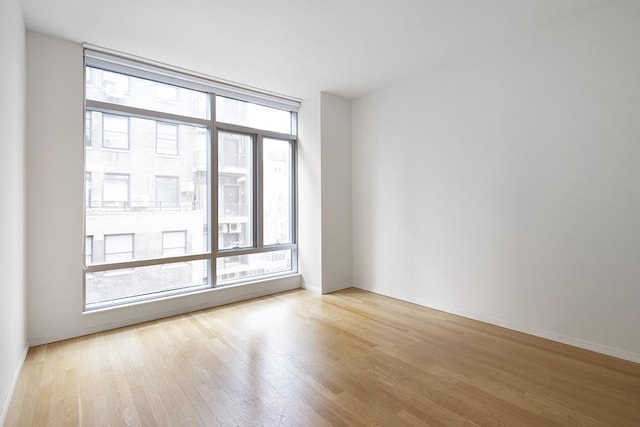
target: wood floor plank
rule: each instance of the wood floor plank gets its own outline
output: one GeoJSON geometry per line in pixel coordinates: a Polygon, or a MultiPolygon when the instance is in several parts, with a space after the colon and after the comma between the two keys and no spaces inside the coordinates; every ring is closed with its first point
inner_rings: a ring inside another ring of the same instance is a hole
{"type": "Polygon", "coordinates": [[[317,295],[303,289],[33,348],[28,353],[7,415],[6,426],[256,426],[495,426],[640,426],[640,365],[355,289],[349,289],[328,295],[317,295]]]}

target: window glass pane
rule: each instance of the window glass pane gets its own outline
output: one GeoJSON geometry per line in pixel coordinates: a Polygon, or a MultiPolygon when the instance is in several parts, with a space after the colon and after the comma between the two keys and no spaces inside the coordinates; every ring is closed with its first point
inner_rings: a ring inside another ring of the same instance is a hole
{"type": "Polygon", "coordinates": [[[207,97],[205,93],[164,84],[144,79],[87,67],[86,92],[87,99],[163,112],[204,119],[207,118],[207,97]]]}
{"type": "Polygon", "coordinates": [[[291,134],[291,112],[227,98],[216,96],[216,121],[283,133],[291,134]]]}
{"type": "Polygon", "coordinates": [[[93,261],[93,236],[86,236],[85,247],[85,265],[91,265],[93,261]]]}
{"type": "MultiPolygon", "coordinates": [[[[296,113],[167,84],[163,73],[142,67],[131,67],[127,73],[138,74],[138,70],[156,81],[86,66],[85,90],[86,98],[84,139],[85,143],[85,261],[91,271],[85,274],[86,308],[91,309],[202,288],[217,283],[222,285],[291,272],[295,261],[294,246],[283,246],[294,242],[295,137],[289,135],[296,131],[296,113]],[[207,260],[198,261],[166,262],[169,258],[183,259],[195,254],[206,254],[207,260]],[[268,251],[238,256],[231,255],[241,248],[257,248],[248,252],[268,251]],[[212,134],[214,121],[220,124],[219,132],[212,134]],[[116,269],[100,271],[105,263],[116,269]],[[217,224],[210,225],[211,216],[218,218],[217,224]],[[212,235],[211,226],[217,227],[217,235],[212,235]],[[222,253],[212,251],[212,243],[219,249],[222,253]],[[210,194],[217,194],[215,202],[209,199],[210,194]],[[145,259],[144,263],[129,262],[145,259]],[[213,157],[218,164],[210,164],[213,157]],[[210,107],[215,97],[215,108],[210,107]]],[[[99,67],[108,66],[103,57],[99,67]]]]}
{"type": "Polygon", "coordinates": [[[92,128],[91,124],[92,116],[91,112],[86,112],[85,115],[85,146],[91,146],[91,128],[92,128]]]}
{"type": "Polygon", "coordinates": [[[293,204],[292,189],[292,150],[290,141],[279,140],[264,138],[263,143],[263,203],[264,245],[292,243],[292,208],[293,204]]]}
{"type": "Polygon", "coordinates": [[[208,284],[208,260],[193,261],[140,267],[125,270],[125,274],[117,274],[123,270],[114,270],[102,272],[87,273],[85,277],[86,283],[86,305],[89,309],[98,307],[102,304],[137,296],[161,296],[162,292],[184,289],[189,290],[202,287],[208,284]]]}
{"type": "Polygon", "coordinates": [[[156,177],[156,199],[159,209],[168,208],[177,208],[179,201],[179,177],[160,177],[156,177]]]}
{"type": "Polygon", "coordinates": [[[108,96],[115,97],[121,96],[129,92],[129,77],[125,75],[109,71],[104,71],[98,70],[97,77],[102,84],[108,96]]]}
{"type": "Polygon", "coordinates": [[[222,257],[218,258],[216,268],[218,284],[236,281],[240,279],[261,276],[275,273],[291,271],[292,267],[291,255],[291,250],[281,250],[247,255],[222,257]]]}
{"type": "Polygon", "coordinates": [[[224,249],[253,246],[253,138],[249,136],[235,133],[219,132],[218,138],[218,249],[224,249]]]}
{"type": "Polygon", "coordinates": [[[178,256],[186,254],[186,231],[172,231],[170,232],[163,232],[163,256],[178,256]]]}
{"type": "Polygon", "coordinates": [[[126,208],[129,204],[129,175],[123,174],[118,174],[104,173],[103,190],[103,207],[115,207],[126,208]]]}
{"type": "Polygon", "coordinates": [[[121,234],[119,235],[105,235],[105,262],[109,263],[114,262],[132,260],[134,251],[134,234],[121,234]]]}
{"type": "Polygon", "coordinates": [[[106,148],[128,150],[129,148],[129,117],[107,114],[103,114],[103,147],[106,148]]]}
{"type": "Polygon", "coordinates": [[[92,206],[93,196],[93,187],[92,176],[91,172],[85,172],[85,202],[87,207],[91,207],[92,206]]]}
{"type": "Polygon", "coordinates": [[[168,101],[177,102],[179,96],[177,87],[164,84],[157,83],[155,88],[156,90],[156,99],[163,101],[168,101]]]}
{"type": "Polygon", "coordinates": [[[178,155],[178,125],[158,122],[156,129],[156,150],[157,154],[178,155]]]}
{"type": "MultiPolygon", "coordinates": [[[[103,251],[105,235],[126,234],[135,234],[135,250],[132,255],[134,260],[166,257],[163,247],[163,232],[184,231],[186,241],[181,253],[186,255],[207,252],[209,248],[209,228],[208,224],[209,164],[210,151],[207,128],[179,124],[177,128],[180,144],[180,154],[175,156],[156,156],[156,131],[158,122],[146,119],[130,118],[131,151],[117,151],[105,149],[99,143],[85,150],[85,170],[88,188],[86,215],[86,234],[94,236],[93,263],[98,264],[107,262],[103,251]]],[[[100,116],[100,120],[92,120],[92,126],[102,126],[102,113],[92,112],[93,117],[100,116]]]]}

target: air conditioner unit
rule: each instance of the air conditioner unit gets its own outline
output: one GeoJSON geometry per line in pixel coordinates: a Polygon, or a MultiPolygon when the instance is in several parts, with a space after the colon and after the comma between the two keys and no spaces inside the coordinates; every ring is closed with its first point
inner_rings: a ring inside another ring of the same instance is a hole
{"type": "Polygon", "coordinates": [[[229,232],[235,233],[236,232],[240,232],[241,228],[241,225],[238,223],[231,223],[233,224],[229,224],[229,232]]]}
{"type": "Polygon", "coordinates": [[[228,231],[228,224],[219,224],[218,227],[218,232],[221,233],[227,233],[228,231]]]}

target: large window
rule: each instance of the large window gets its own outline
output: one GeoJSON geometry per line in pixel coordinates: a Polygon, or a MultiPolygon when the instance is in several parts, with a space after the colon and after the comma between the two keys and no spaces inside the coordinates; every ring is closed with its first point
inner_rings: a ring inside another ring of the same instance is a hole
{"type": "Polygon", "coordinates": [[[168,71],[99,53],[86,51],[85,170],[85,264],[85,309],[88,310],[232,284],[249,283],[258,279],[290,274],[296,272],[295,163],[297,106],[295,102],[168,71]],[[91,136],[101,136],[102,142],[93,143],[91,136]]]}

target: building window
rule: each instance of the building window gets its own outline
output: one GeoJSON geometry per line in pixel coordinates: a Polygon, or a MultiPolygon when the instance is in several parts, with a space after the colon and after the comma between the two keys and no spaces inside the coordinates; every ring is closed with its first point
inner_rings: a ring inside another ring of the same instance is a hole
{"type": "Polygon", "coordinates": [[[166,123],[156,122],[156,154],[173,155],[178,155],[178,125],[166,123]]]}
{"type": "Polygon", "coordinates": [[[162,252],[163,256],[168,257],[183,255],[186,253],[186,243],[187,231],[165,231],[162,235],[162,252]]]}
{"type": "Polygon", "coordinates": [[[120,174],[104,173],[103,190],[103,207],[115,207],[124,209],[128,207],[129,197],[129,174],[120,174]]]}
{"type": "Polygon", "coordinates": [[[105,252],[105,263],[112,263],[122,261],[128,261],[134,259],[134,234],[116,234],[112,235],[105,235],[105,252]]]}
{"type": "Polygon", "coordinates": [[[171,77],[163,70],[153,66],[86,50],[85,169],[86,178],[85,236],[93,236],[85,251],[85,261],[91,259],[85,270],[85,311],[232,284],[250,283],[258,278],[283,276],[297,271],[295,192],[296,102],[264,94],[258,94],[173,73],[171,77]],[[86,129],[93,129],[94,142],[102,134],[102,141],[89,146],[92,132],[86,129]],[[224,87],[224,98],[215,92],[224,87]]]}
{"type": "Polygon", "coordinates": [[[170,176],[156,176],[156,195],[157,207],[161,209],[173,208],[177,208],[179,203],[179,178],[170,176]]]}
{"type": "Polygon", "coordinates": [[[102,146],[105,148],[123,150],[129,150],[129,117],[119,115],[103,114],[103,142],[102,146]]]}

